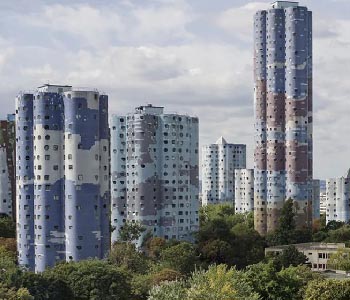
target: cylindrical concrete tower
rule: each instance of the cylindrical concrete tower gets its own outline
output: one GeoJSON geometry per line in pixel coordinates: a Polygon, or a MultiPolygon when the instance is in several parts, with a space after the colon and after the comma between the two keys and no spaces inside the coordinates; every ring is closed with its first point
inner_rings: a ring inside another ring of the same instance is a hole
{"type": "Polygon", "coordinates": [[[35,253],[35,271],[39,272],[43,272],[47,266],[53,267],[57,261],[65,259],[64,232],[64,198],[63,141],[64,130],[63,117],[64,110],[62,94],[51,92],[39,92],[35,94],[33,103],[34,111],[34,133],[33,137],[34,143],[34,211],[35,253]]]}
{"type": "Polygon", "coordinates": [[[65,133],[65,216],[66,242],[66,261],[85,259],[89,257],[101,257],[102,253],[101,246],[102,235],[101,226],[100,164],[101,154],[100,155],[99,120],[100,116],[99,109],[99,93],[96,91],[74,89],[64,93],[65,133]]]}
{"type": "Polygon", "coordinates": [[[100,199],[101,213],[100,217],[101,223],[101,257],[107,254],[110,249],[111,238],[110,235],[110,227],[111,215],[110,211],[111,207],[110,179],[110,133],[108,119],[108,95],[99,95],[99,132],[100,154],[100,176],[99,174],[100,182],[100,199]]]}
{"type": "Polygon", "coordinates": [[[30,270],[34,270],[34,184],[33,155],[33,94],[23,93],[16,97],[16,181],[17,189],[16,193],[17,211],[16,224],[17,230],[17,239],[18,261],[20,265],[30,270]]]}
{"type": "Polygon", "coordinates": [[[312,164],[309,168],[309,159],[312,154],[312,141],[308,131],[313,128],[308,124],[309,117],[313,117],[308,104],[308,94],[310,91],[308,84],[309,59],[309,14],[306,7],[299,7],[289,7],[285,9],[286,19],[286,105],[285,109],[286,113],[286,123],[285,127],[286,139],[286,172],[287,176],[286,197],[293,199],[296,208],[297,222],[298,226],[310,226],[312,219],[312,182],[309,177],[312,173],[312,164]]]}
{"type": "Polygon", "coordinates": [[[284,139],[285,113],[284,111],[285,103],[285,18],[284,9],[271,9],[267,11],[266,20],[266,44],[267,94],[266,109],[267,159],[267,231],[271,231],[275,230],[280,216],[280,212],[285,200],[285,163],[284,158],[285,152],[284,139]]]}
{"type": "Polygon", "coordinates": [[[119,235],[119,231],[127,219],[127,203],[126,199],[127,195],[126,188],[126,154],[127,156],[126,147],[126,116],[121,116],[113,115],[110,120],[111,138],[111,209],[111,217],[112,233],[111,238],[113,242],[117,241],[119,235]]]}
{"type": "Polygon", "coordinates": [[[306,7],[299,6],[297,2],[285,1],[275,1],[270,10],[257,12],[255,16],[255,130],[256,137],[255,166],[255,228],[261,235],[276,229],[278,225],[281,209],[285,201],[290,198],[294,201],[296,216],[296,223],[298,227],[311,227],[312,215],[312,84],[312,26],[311,14],[306,7]],[[263,170],[266,162],[266,182],[264,182],[263,170]],[[267,204],[267,213],[265,216],[263,203],[267,204]],[[267,98],[263,90],[266,85],[267,98]],[[266,137],[266,154],[264,151],[265,139],[266,137]],[[266,191],[266,201],[262,201],[266,191]]]}
{"type": "Polygon", "coordinates": [[[255,109],[254,111],[255,125],[255,141],[254,164],[254,178],[255,176],[254,187],[255,192],[254,197],[254,210],[255,208],[254,219],[255,229],[262,235],[266,233],[267,227],[267,183],[266,185],[267,175],[266,146],[267,142],[266,129],[266,93],[267,89],[266,82],[267,78],[266,71],[266,11],[259,11],[255,14],[254,21],[254,94],[255,109]]]}

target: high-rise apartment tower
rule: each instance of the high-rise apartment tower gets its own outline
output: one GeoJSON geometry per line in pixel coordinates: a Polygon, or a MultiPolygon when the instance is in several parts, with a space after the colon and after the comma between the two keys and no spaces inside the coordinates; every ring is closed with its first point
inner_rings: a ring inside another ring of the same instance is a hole
{"type": "Polygon", "coordinates": [[[281,1],[275,1],[269,9],[256,12],[254,19],[254,66],[255,84],[254,88],[255,108],[255,207],[254,220],[256,230],[262,235],[275,230],[278,224],[281,209],[286,199],[291,198],[294,202],[296,214],[296,222],[299,227],[311,226],[312,219],[312,181],[313,177],[312,158],[312,14],[306,7],[299,6],[297,2],[281,1]]]}
{"type": "Polygon", "coordinates": [[[350,168],[346,175],[342,177],[336,178],[326,179],[326,222],[335,221],[339,221],[347,223],[350,221],[350,168]]]}
{"type": "Polygon", "coordinates": [[[109,213],[110,205],[109,158],[108,98],[94,89],[79,89],[68,86],[44,85],[34,93],[21,93],[16,99],[16,139],[17,227],[18,260],[20,265],[39,272],[61,260],[75,261],[91,257],[103,258],[110,246],[109,213]]]}
{"type": "Polygon", "coordinates": [[[199,184],[198,171],[198,118],[174,113],[165,114],[162,107],[156,107],[151,105],[136,107],[135,112],[125,116],[112,116],[110,124],[111,128],[111,173],[112,209],[111,222],[113,230],[112,235],[112,242],[118,241],[119,231],[127,221],[134,222],[139,222],[146,228],[145,235],[148,231],[154,236],[164,237],[166,239],[193,240],[193,233],[198,230],[198,188],[199,184]]]}
{"type": "Polygon", "coordinates": [[[223,137],[220,137],[215,144],[206,145],[202,147],[202,205],[215,204],[234,204],[235,194],[235,169],[246,169],[246,145],[240,144],[235,144],[227,143],[223,137]]]}
{"type": "Polygon", "coordinates": [[[1,120],[0,123],[0,215],[7,215],[15,219],[15,194],[16,196],[15,174],[15,116],[11,114],[12,115],[8,115],[6,120],[1,120]]]}

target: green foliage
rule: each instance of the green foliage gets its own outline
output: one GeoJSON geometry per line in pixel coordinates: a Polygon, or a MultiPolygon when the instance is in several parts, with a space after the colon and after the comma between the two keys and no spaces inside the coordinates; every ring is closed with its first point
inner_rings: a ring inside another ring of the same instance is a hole
{"type": "Polygon", "coordinates": [[[149,260],[144,254],[137,250],[135,245],[128,242],[117,242],[113,245],[108,257],[108,261],[116,266],[120,267],[127,270],[137,273],[144,273],[148,271],[149,265],[149,260]]]}
{"type": "Polygon", "coordinates": [[[289,199],[284,203],[279,220],[278,226],[275,232],[269,233],[266,238],[269,245],[271,246],[282,245],[286,245],[299,243],[303,243],[312,241],[312,230],[307,228],[300,229],[296,229],[295,218],[293,199],[289,199]]]}
{"type": "Polygon", "coordinates": [[[345,242],[349,242],[350,240],[350,225],[342,225],[344,226],[334,229],[328,231],[328,237],[323,241],[328,242],[334,243],[345,242]]]}
{"type": "Polygon", "coordinates": [[[344,222],[334,220],[330,220],[332,221],[328,222],[325,228],[327,231],[331,230],[335,230],[341,228],[344,224],[344,222]]]}
{"type": "Polygon", "coordinates": [[[346,300],[350,299],[350,280],[332,280],[315,280],[310,282],[307,287],[304,298],[306,300],[346,300]]]}
{"type": "Polygon", "coordinates": [[[310,281],[321,277],[317,274],[312,272],[309,268],[302,266],[283,268],[280,271],[280,266],[273,260],[271,260],[267,263],[260,263],[255,265],[249,266],[242,276],[244,279],[252,285],[254,291],[258,293],[262,299],[271,300],[285,299],[292,300],[299,300],[303,299],[303,294],[307,284],[310,281]]]}
{"type": "Polygon", "coordinates": [[[166,248],[162,250],[160,254],[161,260],[161,264],[169,268],[177,271],[183,274],[188,274],[192,272],[199,263],[198,255],[197,255],[195,246],[193,244],[186,242],[181,242],[177,244],[166,248]]]}
{"type": "Polygon", "coordinates": [[[182,300],[187,299],[186,297],[187,293],[186,286],[185,282],[181,281],[175,281],[171,282],[166,282],[159,286],[156,286],[151,289],[150,294],[148,300],[182,300]]]}
{"type": "Polygon", "coordinates": [[[19,286],[22,273],[22,271],[17,267],[16,262],[16,258],[14,255],[14,253],[3,246],[0,246],[0,282],[10,287],[17,287],[19,286]]]}
{"type": "Polygon", "coordinates": [[[224,265],[213,265],[206,271],[203,270],[194,272],[188,281],[181,281],[165,282],[159,286],[155,287],[151,290],[149,300],[170,300],[183,299],[190,300],[209,299],[226,300],[224,299],[235,300],[241,299],[252,300],[259,299],[258,295],[254,293],[252,287],[246,281],[242,280],[242,273],[233,268],[229,268],[224,265]]]}
{"type": "Polygon", "coordinates": [[[1,215],[0,218],[0,237],[9,238],[15,238],[16,236],[16,226],[14,221],[9,216],[5,215],[1,215]]]}
{"type": "Polygon", "coordinates": [[[328,266],[336,270],[341,270],[349,272],[350,270],[350,249],[346,248],[344,249],[338,249],[336,253],[332,254],[328,262],[328,266]]]}
{"type": "Polygon", "coordinates": [[[128,242],[130,243],[139,239],[142,234],[145,230],[145,227],[140,224],[139,222],[136,222],[126,221],[123,226],[119,231],[119,240],[123,242],[128,242]]]}
{"type": "Polygon", "coordinates": [[[24,288],[21,288],[17,290],[13,288],[9,288],[5,285],[2,283],[0,283],[0,299],[15,300],[33,300],[34,298],[35,297],[31,296],[28,290],[24,288]]]}
{"type": "Polygon", "coordinates": [[[241,279],[243,274],[233,268],[229,268],[225,265],[219,265],[217,266],[213,265],[206,271],[203,270],[195,272],[189,280],[189,287],[187,291],[187,300],[207,299],[234,300],[242,299],[251,300],[259,299],[258,294],[254,293],[252,288],[249,283],[241,279]]]}
{"type": "Polygon", "coordinates": [[[111,299],[118,299],[122,300],[127,299],[131,299],[131,290],[129,274],[104,261],[96,260],[87,260],[74,263],[62,263],[57,265],[53,268],[45,271],[46,275],[53,279],[65,282],[73,293],[73,299],[79,300],[88,299],[93,300],[102,299],[106,300],[111,299]]]}
{"type": "Polygon", "coordinates": [[[256,263],[262,260],[264,256],[264,248],[265,244],[264,239],[253,229],[253,217],[252,213],[246,214],[234,214],[234,208],[228,205],[209,205],[201,208],[200,213],[200,228],[197,234],[198,248],[202,261],[208,265],[212,263],[220,264],[224,263],[230,266],[234,265],[238,268],[243,268],[250,264],[256,263]]]}
{"type": "Polygon", "coordinates": [[[42,300],[46,299],[55,300],[68,300],[73,299],[73,293],[66,282],[51,275],[49,271],[42,274],[37,274],[30,272],[26,272],[22,274],[21,281],[21,286],[25,287],[30,293],[30,294],[35,296],[35,300],[42,300]]]}
{"type": "Polygon", "coordinates": [[[275,257],[274,258],[276,263],[282,268],[287,268],[291,266],[297,266],[305,264],[307,260],[307,258],[303,253],[299,252],[295,246],[291,245],[283,249],[282,253],[281,253],[275,257]]]}

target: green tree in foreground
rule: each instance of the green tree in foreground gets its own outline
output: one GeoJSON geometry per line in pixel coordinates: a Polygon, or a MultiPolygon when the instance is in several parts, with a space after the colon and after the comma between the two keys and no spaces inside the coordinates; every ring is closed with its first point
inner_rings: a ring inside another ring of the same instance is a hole
{"type": "Polygon", "coordinates": [[[127,242],[130,243],[135,241],[139,239],[144,231],[145,231],[145,227],[143,226],[138,222],[134,222],[126,221],[123,226],[119,231],[119,240],[123,242],[127,242]]]}
{"type": "Polygon", "coordinates": [[[305,292],[304,300],[350,300],[350,280],[337,280],[329,279],[327,280],[316,280],[309,283],[305,292]]]}
{"type": "Polygon", "coordinates": [[[282,253],[281,253],[275,257],[274,258],[276,263],[280,265],[281,268],[287,268],[291,266],[297,266],[305,264],[307,260],[307,258],[303,253],[299,252],[295,246],[294,245],[290,245],[283,249],[282,253]]]}
{"type": "Polygon", "coordinates": [[[336,270],[341,270],[349,272],[350,270],[350,249],[346,248],[342,249],[339,249],[336,253],[332,254],[328,262],[328,266],[336,270]]]}
{"type": "Polygon", "coordinates": [[[178,300],[182,299],[191,300],[207,299],[228,300],[239,300],[243,299],[248,300],[258,300],[259,298],[258,294],[254,293],[251,286],[246,281],[242,280],[242,273],[233,268],[229,268],[224,265],[212,266],[206,271],[203,270],[194,272],[188,281],[175,281],[170,283],[166,282],[151,289],[149,300],[178,300]]]}
{"type": "Polygon", "coordinates": [[[73,299],[86,300],[90,299],[121,300],[131,299],[131,290],[129,274],[104,261],[98,260],[84,260],[84,261],[68,263],[61,263],[52,268],[45,271],[45,275],[53,279],[64,281],[73,293],[73,299]]]}
{"type": "Polygon", "coordinates": [[[14,221],[9,216],[5,215],[1,215],[0,218],[0,237],[7,238],[15,238],[16,236],[16,226],[14,221]]]}

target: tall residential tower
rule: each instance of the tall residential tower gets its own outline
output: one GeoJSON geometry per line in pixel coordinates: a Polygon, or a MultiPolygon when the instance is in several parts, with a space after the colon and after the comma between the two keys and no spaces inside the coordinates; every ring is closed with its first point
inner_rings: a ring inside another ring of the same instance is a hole
{"type": "Polygon", "coordinates": [[[111,168],[112,208],[111,222],[113,230],[112,237],[112,242],[117,241],[119,230],[126,221],[135,222],[140,222],[152,235],[162,237],[166,239],[193,240],[193,232],[198,231],[198,187],[199,183],[198,172],[198,118],[185,115],[171,113],[165,114],[162,107],[148,105],[136,108],[134,113],[124,116],[111,116],[111,168]]]}
{"type": "Polygon", "coordinates": [[[206,145],[202,147],[202,205],[215,204],[219,203],[224,204],[234,204],[235,194],[235,169],[246,169],[246,145],[240,144],[235,144],[227,143],[223,137],[220,137],[215,144],[206,145]]]}
{"type": "Polygon", "coordinates": [[[61,260],[74,261],[91,257],[103,258],[110,246],[109,213],[110,203],[109,164],[108,98],[96,90],[86,89],[77,89],[70,86],[43,85],[34,93],[21,93],[16,100],[16,141],[17,227],[18,260],[20,265],[39,272],[61,260]]]}
{"type": "Polygon", "coordinates": [[[298,227],[310,227],[312,220],[312,182],[313,176],[312,157],[312,13],[305,7],[299,6],[297,2],[277,1],[272,4],[270,9],[256,12],[254,19],[254,65],[255,85],[254,89],[255,99],[255,209],[254,218],[256,230],[263,235],[276,229],[281,209],[286,199],[291,198],[294,202],[298,227]]]}

